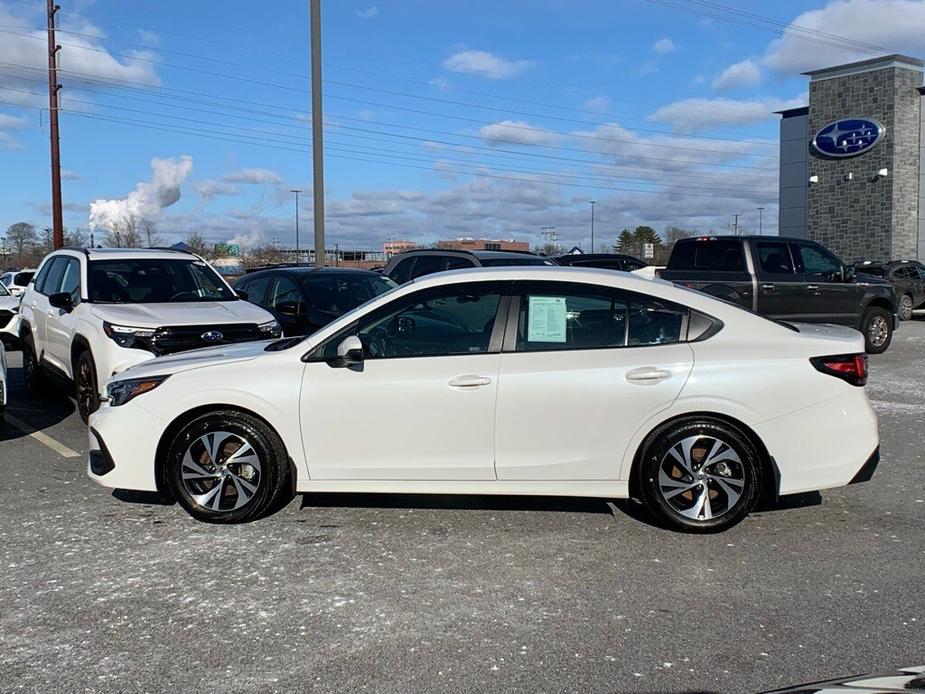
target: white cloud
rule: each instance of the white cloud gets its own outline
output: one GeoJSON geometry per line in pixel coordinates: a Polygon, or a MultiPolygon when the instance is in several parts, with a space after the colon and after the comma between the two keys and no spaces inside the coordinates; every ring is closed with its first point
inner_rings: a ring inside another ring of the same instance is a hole
{"type": "Polygon", "coordinates": [[[156,46],[160,44],[160,36],[155,32],[140,28],[137,30],[139,39],[145,44],[151,46],[156,46]]]}
{"type": "Polygon", "coordinates": [[[754,86],[760,83],[761,77],[760,69],[757,63],[751,59],[746,59],[728,67],[713,80],[713,88],[719,91],[725,91],[739,89],[754,86]]]}
{"type": "Polygon", "coordinates": [[[27,122],[24,118],[0,113],[0,148],[8,150],[17,150],[21,149],[21,145],[12,135],[8,130],[20,129],[26,126],[27,122]]]}
{"type": "Polygon", "coordinates": [[[704,128],[717,128],[727,126],[742,126],[762,122],[776,117],[773,112],[807,105],[809,96],[805,93],[791,99],[770,98],[743,100],[724,98],[691,98],[674,102],[660,108],[648,116],[648,120],[671,124],[677,131],[693,131],[704,128]]]}
{"type": "Polygon", "coordinates": [[[653,44],[651,48],[653,52],[660,55],[670,53],[676,50],[677,48],[673,41],[670,37],[665,37],[660,39],[653,44]]]}
{"type": "Polygon", "coordinates": [[[639,66],[637,70],[640,75],[649,75],[657,73],[659,69],[656,63],[652,61],[648,61],[639,66]]]}
{"type": "Polygon", "coordinates": [[[153,174],[151,182],[140,182],[125,198],[108,200],[98,199],[90,204],[90,222],[101,228],[111,229],[114,224],[129,217],[140,219],[156,220],[160,218],[164,209],[176,203],[181,198],[181,185],[193,170],[192,156],[184,155],[177,159],[163,159],[155,158],[150,161],[153,174]]]}
{"type": "Polygon", "coordinates": [[[491,79],[505,79],[513,77],[532,67],[534,63],[528,60],[512,60],[501,57],[486,51],[476,50],[464,50],[456,53],[444,60],[442,65],[444,69],[454,72],[476,74],[491,79]]]}
{"type": "Polygon", "coordinates": [[[67,180],[81,180],[82,177],[77,172],[67,169],[61,168],[61,178],[67,180]]]}
{"type": "Polygon", "coordinates": [[[611,104],[610,98],[605,96],[598,96],[586,100],[583,105],[583,109],[587,111],[598,112],[603,112],[609,109],[611,104]]]}
{"type": "Polygon", "coordinates": [[[380,12],[378,6],[373,5],[365,9],[356,11],[356,15],[360,18],[366,20],[372,19],[378,16],[380,12]]]}
{"type": "Polygon", "coordinates": [[[795,18],[781,38],[770,41],[763,59],[764,65],[779,72],[791,74],[837,65],[841,63],[870,58],[879,54],[899,52],[917,56],[925,54],[925,3],[920,0],[834,0],[821,9],[806,12],[795,18]],[[798,38],[794,27],[820,31],[871,46],[870,50],[845,45],[837,41],[805,40],[798,38]]]}
{"type": "Polygon", "coordinates": [[[490,145],[509,143],[527,145],[545,145],[552,144],[559,138],[555,133],[523,121],[504,120],[481,127],[478,132],[479,136],[490,145]]]}
{"type": "Polygon", "coordinates": [[[194,187],[204,202],[208,202],[213,198],[219,196],[230,196],[237,195],[239,191],[236,186],[228,183],[208,179],[194,183],[194,187]]]}
{"type": "Polygon", "coordinates": [[[227,173],[222,180],[227,183],[233,183],[254,185],[259,184],[279,184],[283,182],[282,176],[268,169],[260,168],[252,168],[250,169],[243,169],[227,173]]]}

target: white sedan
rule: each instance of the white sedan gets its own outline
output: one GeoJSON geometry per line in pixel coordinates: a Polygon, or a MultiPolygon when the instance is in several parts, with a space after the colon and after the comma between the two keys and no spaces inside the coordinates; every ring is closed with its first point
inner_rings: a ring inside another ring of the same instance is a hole
{"type": "Polygon", "coordinates": [[[426,276],[377,297],[308,337],[224,346],[155,359],[116,375],[108,385],[106,402],[90,419],[88,475],[103,486],[171,493],[192,516],[209,522],[239,522],[258,518],[296,492],[358,492],[557,495],[640,499],[665,525],[688,531],[717,531],[741,521],[760,498],[839,486],[869,478],[879,459],[877,422],[864,391],[867,363],[860,332],[836,326],[779,324],[702,294],[619,272],[573,268],[512,267],[456,271],[426,276]]]}

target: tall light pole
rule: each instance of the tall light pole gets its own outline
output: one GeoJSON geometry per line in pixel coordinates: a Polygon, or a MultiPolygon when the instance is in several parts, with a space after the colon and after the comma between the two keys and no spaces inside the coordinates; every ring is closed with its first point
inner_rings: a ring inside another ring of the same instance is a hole
{"type": "Polygon", "coordinates": [[[757,209],[759,213],[759,235],[763,235],[763,212],[766,207],[758,207],[757,209]]]}
{"type": "Polygon", "coordinates": [[[321,54],[321,15],[320,0],[310,0],[311,69],[311,98],[313,177],[313,202],[315,261],[316,267],[321,268],[325,263],[324,196],[323,157],[323,132],[321,54]]]}
{"type": "Polygon", "coordinates": [[[590,200],[589,203],[591,207],[590,228],[591,235],[590,244],[590,252],[594,254],[594,213],[596,201],[594,200],[590,200]]]}
{"type": "Polygon", "coordinates": [[[296,260],[296,264],[298,264],[300,259],[299,236],[299,196],[302,192],[302,189],[290,189],[290,192],[295,193],[295,238],[296,260]]]}

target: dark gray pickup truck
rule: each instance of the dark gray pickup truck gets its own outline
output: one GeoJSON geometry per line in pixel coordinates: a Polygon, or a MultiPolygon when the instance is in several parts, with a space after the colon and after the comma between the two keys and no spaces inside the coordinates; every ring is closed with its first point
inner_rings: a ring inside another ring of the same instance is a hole
{"type": "Polygon", "coordinates": [[[856,272],[819,243],[803,239],[761,236],[702,236],[679,240],[674,247],[666,268],[659,273],[660,278],[737,303],[748,309],[774,319],[789,321],[840,324],[856,328],[864,334],[867,352],[874,354],[883,353],[890,344],[893,331],[898,324],[896,295],[892,286],[882,279],[856,272]]]}

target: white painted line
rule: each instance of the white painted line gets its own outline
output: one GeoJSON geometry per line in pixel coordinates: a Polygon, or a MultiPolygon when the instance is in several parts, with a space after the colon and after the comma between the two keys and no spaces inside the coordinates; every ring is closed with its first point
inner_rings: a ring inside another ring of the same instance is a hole
{"type": "Polygon", "coordinates": [[[52,450],[61,456],[67,458],[81,458],[81,454],[75,451],[54,439],[28,425],[17,418],[7,414],[6,421],[20,431],[27,434],[34,439],[52,450]]]}

